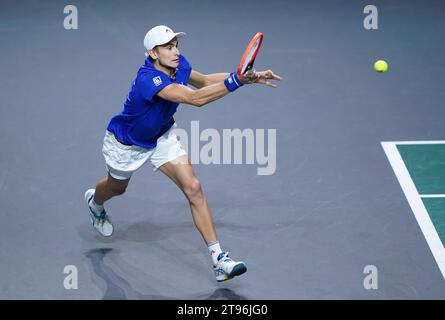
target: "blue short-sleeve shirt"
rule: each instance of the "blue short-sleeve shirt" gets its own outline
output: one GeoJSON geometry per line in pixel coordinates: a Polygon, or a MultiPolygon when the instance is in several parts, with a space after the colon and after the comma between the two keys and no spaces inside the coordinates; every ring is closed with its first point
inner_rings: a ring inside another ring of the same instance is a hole
{"type": "Polygon", "coordinates": [[[172,83],[176,83],[187,85],[192,69],[188,61],[180,54],[179,62],[174,79],[169,77],[163,72],[156,69],[147,57],[145,64],[141,66],[134,81],[124,104],[123,110],[112,118],[108,125],[107,130],[112,132],[121,143],[135,145],[150,149],[155,148],[157,139],[170,129],[175,122],[173,115],[176,111],[179,104],[171,101],[165,100],[156,95],[161,90],[172,83]]]}

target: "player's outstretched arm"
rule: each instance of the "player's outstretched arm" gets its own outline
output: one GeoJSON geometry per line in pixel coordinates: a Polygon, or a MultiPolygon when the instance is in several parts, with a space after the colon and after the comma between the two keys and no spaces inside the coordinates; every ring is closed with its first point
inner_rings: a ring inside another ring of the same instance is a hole
{"type": "MultiPolygon", "coordinates": [[[[252,72],[238,77],[235,71],[233,72],[223,79],[216,83],[199,88],[201,89],[194,90],[186,86],[175,83],[173,83],[162,89],[156,94],[166,100],[178,103],[183,103],[199,107],[203,106],[211,102],[221,98],[227,94],[237,89],[245,84],[259,83],[263,83],[274,88],[276,86],[267,81],[270,79],[278,80],[282,79],[270,70],[262,72],[252,72]]],[[[196,73],[195,78],[191,81],[198,86],[205,84],[204,78],[196,79],[196,73]]]]}
{"type": "Polygon", "coordinates": [[[224,81],[230,74],[228,73],[221,73],[203,74],[195,70],[192,70],[189,80],[189,84],[198,89],[217,83],[224,81]]]}
{"type": "MultiPolygon", "coordinates": [[[[258,72],[252,69],[243,76],[239,76],[240,81],[244,84],[248,84],[257,83],[266,85],[270,87],[278,87],[268,80],[283,80],[279,75],[274,74],[272,70],[262,71],[258,72]]],[[[193,69],[189,80],[189,84],[198,89],[223,81],[231,74],[227,73],[223,73],[203,74],[193,69]]]]}
{"type": "Polygon", "coordinates": [[[166,100],[171,101],[178,103],[183,103],[198,107],[203,106],[208,103],[223,97],[224,96],[229,93],[223,81],[219,83],[208,86],[203,87],[199,89],[195,90],[183,85],[175,83],[169,85],[158,92],[157,95],[166,100]]]}

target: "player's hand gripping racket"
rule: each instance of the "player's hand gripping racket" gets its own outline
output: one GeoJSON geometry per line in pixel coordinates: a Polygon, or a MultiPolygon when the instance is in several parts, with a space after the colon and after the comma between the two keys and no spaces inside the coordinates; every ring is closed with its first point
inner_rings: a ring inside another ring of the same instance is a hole
{"type": "Polygon", "coordinates": [[[244,75],[249,71],[253,69],[254,62],[257,55],[260,49],[263,39],[263,34],[262,32],[258,32],[252,39],[246,49],[240,61],[237,71],[238,76],[244,75]]]}

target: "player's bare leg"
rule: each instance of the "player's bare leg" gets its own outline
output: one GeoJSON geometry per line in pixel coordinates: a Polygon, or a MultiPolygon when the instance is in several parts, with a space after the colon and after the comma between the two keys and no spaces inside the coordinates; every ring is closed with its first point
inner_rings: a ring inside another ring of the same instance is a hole
{"type": "Polygon", "coordinates": [[[108,176],[98,182],[95,189],[88,189],[85,194],[85,199],[90,211],[90,221],[95,229],[104,236],[111,236],[113,232],[114,228],[110,218],[107,214],[103,206],[104,202],[115,196],[120,195],[124,193],[130,179],[122,180],[114,179],[109,173],[108,176]]]}
{"type": "Polygon", "coordinates": [[[170,178],[182,191],[189,202],[192,215],[195,225],[202,236],[206,244],[211,244],[217,240],[216,230],[214,225],[212,215],[200,183],[196,176],[192,166],[186,155],[184,155],[161,166],[160,170],[170,178]]]}
{"type": "Polygon", "coordinates": [[[200,183],[195,174],[192,166],[187,156],[184,155],[161,166],[160,170],[176,183],[183,192],[189,202],[193,218],[195,225],[205,241],[212,256],[214,273],[217,281],[225,281],[239,275],[243,274],[247,269],[243,261],[236,262],[229,257],[228,253],[221,250],[217,236],[210,209],[200,183]]]}
{"type": "Polygon", "coordinates": [[[128,185],[130,179],[122,180],[113,178],[109,173],[108,176],[98,182],[95,189],[95,193],[94,200],[97,204],[102,205],[106,201],[110,199],[115,196],[121,195],[125,192],[128,185]]]}

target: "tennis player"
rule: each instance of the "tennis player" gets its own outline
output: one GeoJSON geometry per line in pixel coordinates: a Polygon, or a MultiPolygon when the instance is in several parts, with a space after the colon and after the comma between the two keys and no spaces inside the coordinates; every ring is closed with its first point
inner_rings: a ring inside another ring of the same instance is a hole
{"type": "Polygon", "coordinates": [[[146,162],[150,162],[155,171],[159,170],[167,176],[181,189],[189,203],[194,223],[205,242],[211,255],[216,281],[224,281],[244,273],[247,269],[244,262],[232,260],[227,253],[221,249],[210,209],[200,183],[185,151],[172,130],[177,126],[173,117],[180,103],[201,107],[232,92],[246,84],[258,83],[273,87],[277,86],[268,80],[282,80],[279,76],[274,74],[271,70],[259,72],[249,72],[247,76],[237,76],[236,72],[226,73],[203,74],[193,69],[184,56],[180,54],[178,47],[178,39],[186,35],[182,32],[175,33],[170,27],[160,25],[149,30],[144,39],[146,60],[139,70],[124,104],[123,110],[112,118],[107,127],[102,148],[108,173],[107,177],[99,181],[94,189],[87,190],[84,196],[89,208],[90,220],[94,228],[104,236],[111,236],[113,232],[113,223],[104,208],[104,203],[113,197],[124,194],[133,173],[143,166],[146,162]],[[194,89],[188,87],[189,83],[194,89]]]}

